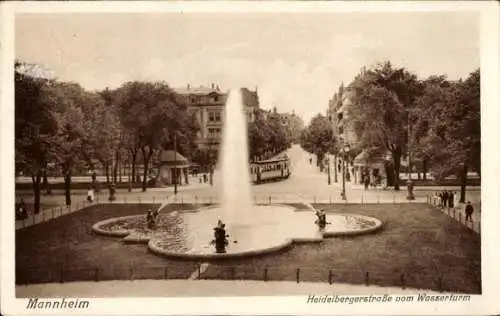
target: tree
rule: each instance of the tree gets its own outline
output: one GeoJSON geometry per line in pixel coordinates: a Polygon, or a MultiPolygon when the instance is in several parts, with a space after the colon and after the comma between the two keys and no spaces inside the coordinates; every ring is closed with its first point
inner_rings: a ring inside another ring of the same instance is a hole
{"type": "Polygon", "coordinates": [[[263,116],[258,115],[253,122],[248,122],[248,134],[249,154],[251,159],[261,156],[268,150],[268,146],[271,138],[269,125],[263,116]]]}
{"type": "Polygon", "coordinates": [[[105,167],[108,181],[109,179],[109,168],[111,157],[116,154],[117,158],[116,161],[120,160],[120,155],[115,153],[120,152],[122,137],[122,132],[119,117],[116,108],[109,103],[101,93],[96,93],[86,92],[85,99],[82,105],[84,117],[84,123],[85,137],[82,141],[82,154],[85,161],[90,169],[95,170],[94,161],[97,160],[105,167]]]}
{"type": "Polygon", "coordinates": [[[194,117],[187,112],[187,105],[183,103],[175,92],[169,88],[167,84],[160,82],[153,83],[143,82],[128,82],[118,89],[115,96],[114,103],[118,110],[123,129],[127,131],[127,137],[141,152],[144,166],[142,190],[146,192],[149,167],[152,157],[160,148],[173,145],[174,134],[177,135],[178,144],[185,154],[190,153],[192,146],[192,142],[196,134],[194,117]]]}
{"type": "Polygon", "coordinates": [[[47,165],[50,158],[53,147],[53,139],[57,131],[57,122],[54,114],[55,104],[48,104],[44,107],[40,101],[43,88],[51,83],[44,77],[35,77],[22,71],[24,63],[17,61],[15,63],[15,131],[15,161],[16,173],[24,172],[30,175],[32,179],[34,198],[34,212],[38,213],[40,209],[40,184],[43,172],[47,165]]]}
{"type": "MultiPolygon", "coordinates": [[[[336,153],[338,146],[336,138],[334,137],[333,128],[330,122],[325,116],[318,114],[313,118],[308,126],[303,131],[301,137],[301,146],[307,151],[316,155],[318,163],[322,161],[326,153],[336,153]]],[[[322,170],[322,165],[319,166],[322,170]]]]}
{"type": "Polygon", "coordinates": [[[83,109],[86,102],[86,92],[78,85],[73,83],[53,82],[49,85],[45,85],[40,102],[42,107],[49,107],[53,106],[53,113],[57,127],[56,132],[52,140],[53,146],[51,160],[60,166],[64,177],[66,205],[71,205],[71,179],[73,170],[76,165],[82,162],[82,141],[85,135],[83,109]]]}
{"type": "Polygon", "coordinates": [[[411,147],[415,159],[421,163],[423,174],[423,179],[426,180],[426,176],[429,169],[429,165],[435,157],[433,153],[435,146],[435,139],[430,136],[429,131],[431,124],[435,118],[436,109],[442,108],[446,99],[446,95],[452,84],[444,76],[431,76],[423,81],[423,90],[422,95],[417,98],[415,104],[415,109],[411,114],[415,120],[413,126],[411,138],[412,142],[411,147]]]}
{"type": "Polygon", "coordinates": [[[294,114],[292,114],[289,118],[288,130],[290,141],[293,143],[298,143],[300,142],[300,138],[302,131],[304,128],[304,123],[301,117],[298,116],[294,114]]]}
{"type": "Polygon", "coordinates": [[[464,203],[466,196],[467,173],[471,169],[480,173],[481,147],[480,138],[481,134],[480,123],[480,73],[479,69],[470,74],[465,81],[461,80],[452,84],[439,95],[433,105],[432,115],[433,119],[429,120],[429,130],[423,141],[433,161],[433,172],[443,177],[452,174],[458,175],[461,183],[461,190],[460,201],[464,203]]]}
{"type": "Polygon", "coordinates": [[[403,68],[393,68],[389,61],[359,74],[349,86],[351,104],[348,118],[351,122],[358,137],[360,146],[370,152],[380,153],[386,151],[391,153],[395,177],[394,189],[399,191],[399,178],[401,159],[406,154],[409,136],[408,129],[410,109],[414,107],[415,101],[421,93],[422,88],[416,76],[403,68]]]}

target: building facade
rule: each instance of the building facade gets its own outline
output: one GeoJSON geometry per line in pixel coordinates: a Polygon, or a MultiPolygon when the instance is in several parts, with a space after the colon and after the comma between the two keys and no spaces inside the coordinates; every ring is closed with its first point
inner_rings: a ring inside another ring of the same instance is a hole
{"type": "MultiPolygon", "coordinates": [[[[387,177],[385,164],[388,158],[386,156],[376,157],[370,157],[364,149],[360,147],[356,133],[352,124],[349,119],[349,109],[351,105],[351,92],[348,87],[346,89],[342,84],[329,102],[327,113],[327,117],[332,125],[335,136],[338,140],[340,149],[348,145],[351,149],[351,155],[345,159],[348,166],[346,170],[346,176],[347,180],[357,184],[364,184],[365,180],[372,184],[376,183],[383,185],[387,177]]],[[[334,158],[334,163],[338,171],[341,172],[341,167],[343,163],[344,156],[341,154],[334,158]]]]}
{"type": "MultiPolygon", "coordinates": [[[[194,114],[199,125],[200,129],[197,136],[196,143],[199,149],[205,149],[218,150],[222,137],[222,130],[224,118],[224,110],[228,95],[228,91],[222,91],[218,85],[213,84],[209,87],[193,87],[189,84],[184,88],[174,89],[183,99],[188,106],[188,112],[194,114]]],[[[248,120],[253,121],[259,108],[259,101],[257,89],[254,92],[246,88],[241,88],[242,97],[248,120]]]]}

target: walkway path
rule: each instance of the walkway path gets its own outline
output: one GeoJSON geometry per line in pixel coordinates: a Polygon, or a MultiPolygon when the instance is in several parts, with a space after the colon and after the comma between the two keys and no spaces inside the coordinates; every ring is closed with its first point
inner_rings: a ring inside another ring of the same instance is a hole
{"type": "Polygon", "coordinates": [[[16,286],[16,297],[23,297],[133,297],[182,297],[207,296],[211,297],[232,296],[256,296],[301,295],[322,295],[326,294],[330,295],[339,294],[345,295],[380,294],[415,294],[424,292],[430,294],[435,292],[427,290],[407,289],[388,287],[370,286],[335,283],[331,285],[327,283],[321,283],[303,282],[299,283],[286,281],[232,281],[210,280],[136,280],[134,281],[116,281],[59,283],[24,285],[16,286]]]}
{"type": "MultiPolygon", "coordinates": [[[[293,145],[287,152],[291,162],[292,177],[284,181],[252,186],[254,202],[260,204],[283,203],[315,203],[328,204],[351,203],[427,203],[427,195],[443,188],[436,187],[424,188],[416,188],[415,193],[416,199],[412,201],[406,200],[407,192],[403,186],[401,191],[385,190],[378,188],[366,190],[362,187],[346,182],[346,200],[341,199],[342,186],[341,181],[341,175],[337,175],[339,181],[335,184],[333,175],[329,186],[327,180],[327,174],[320,172],[316,165],[314,156],[311,164],[309,160],[310,154],[306,152],[298,145],[293,145]]],[[[179,192],[177,196],[173,196],[173,188],[150,188],[145,193],[137,189],[131,192],[124,190],[117,190],[117,200],[113,203],[162,203],[170,198],[172,203],[183,203],[206,204],[217,203],[220,199],[220,186],[218,182],[218,173],[216,172],[213,186],[203,183],[196,182],[195,178],[191,179],[191,185],[179,187],[179,192]]],[[[41,213],[35,217],[31,216],[26,221],[17,221],[15,229],[30,225],[80,209],[87,205],[85,199],[86,191],[72,191],[78,194],[73,196],[74,205],[70,210],[64,206],[58,206],[64,204],[64,195],[55,193],[51,196],[42,196],[42,203],[57,206],[41,213]]],[[[472,201],[476,210],[473,219],[477,224],[480,220],[480,189],[467,191],[467,199],[472,201]]],[[[107,203],[108,191],[104,189],[98,197],[98,202],[107,203]]],[[[28,203],[33,199],[29,195],[24,198],[28,203]]]]}

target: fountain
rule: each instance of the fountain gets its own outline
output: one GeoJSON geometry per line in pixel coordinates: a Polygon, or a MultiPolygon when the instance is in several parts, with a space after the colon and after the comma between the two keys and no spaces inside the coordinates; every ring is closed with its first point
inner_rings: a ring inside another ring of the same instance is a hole
{"type": "Polygon", "coordinates": [[[142,215],[110,219],[97,223],[93,227],[94,231],[100,234],[125,237],[123,241],[148,243],[149,250],[159,255],[202,259],[218,257],[248,256],[280,250],[299,242],[321,242],[325,237],[363,234],[375,231],[383,225],[377,218],[351,214],[329,214],[328,218],[323,210],[318,211],[310,203],[303,203],[308,207],[308,211],[298,211],[292,207],[284,205],[256,205],[252,202],[251,185],[249,174],[247,126],[241,93],[239,89],[230,92],[226,105],[222,148],[220,154],[222,181],[222,195],[220,205],[215,205],[200,209],[194,212],[176,212],[164,215],[159,213],[168,203],[162,204],[156,213],[155,225],[151,225],[151,214],[147,218],[142,215]]]}
{"type": "Polygon", "coordinates": [[[228,227],[233,227],[247,224],[251,218],[253,205],[251,187],[248,158],[248,146],[247,127],[242,98],[240,90],[235,90],[230,93],[226,104],[222,148],[219,159],[222,163],[222,207],[223,218],[228,227]]]}

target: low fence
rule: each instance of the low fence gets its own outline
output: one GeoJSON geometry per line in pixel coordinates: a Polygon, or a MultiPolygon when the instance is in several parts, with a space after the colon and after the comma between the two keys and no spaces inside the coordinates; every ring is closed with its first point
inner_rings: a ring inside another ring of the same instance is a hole
{"type": "MultiPolygon", "coordinates": [[[[413,203],[425,203],[431,206],[454,219],[465,226],[479,233],[481,228],[480,220],[476,217],[466,222],[463,207],[447,208],[439,207],[436,201],[429,196],[416,197],[415,200],[408,200],[404,194],[379,194],[375,191],[366,194],[361,194],[351,200],[348,196],[344,201],[341,197],[334,195],[320,195],[307,197],[295,195],[279,194],[270,194],[254,195],[253,200],[254,204],[266,205],[277,204],[290,204],[303,205],[305,210],[311,204],[327,204],[331,205],[340,204],[390,204],[413,203]]],[[[176,195],[153,195],[149,194],[145,196],[139,195],[117,195],[115,201],[108,201],[109,195],[105,193],[101,193],[95,195],[95,201],[92,203],[84,199],[74,202],[69,206],[59,206],[43,210],[37,214],[31,214],[25,219],[16,221],[16,229],[27,227],[53,219],[63,215],[72,213],[93,204],[118,204],[122,203],[129,204],[160,204],[166,202],[174,204],[201,205],[208,205],[220,203],[220,198],[215,195],[200,195],[184,194],[180,193],[176,195]]]]}
{"type": "Polygon", "coordinates": [[[461,203],[457,206],[452,207],[444,207],[440,205],[438,200],[429,195],[426,200],[427,204],[431,206],[435,209],[455,220],[466,227],[478,233],[482,232],[481,231],[481,223],[480,219],[476,215],[476,219],[472,218],[472,217],[468,220],[466,220],[465,210],[464,212],[465,205],[461,203]]]}
{"type": "Polygon", "coordinates": [[[27,217],[21,220],[16,220],[16,229],[24,228],[30,226],[51,220],[61,216],[69,214],[75,212],[92,204],[86,200],[75,201],[72,205],[66,206],[58,206],[42,210],[38,213],[28,213],[27,217]]]}
{"type": "MultiPolygon", "coordinates": [[[[27,218],[20,220],[16,220],[16,229],[20,229],[50,220],[79,210],[93,204],[100,204],[104,203],[117,204],[123,203],[136,204],[160,204],[166,202],[177,204],[181,204],[208,205],[220,203],[220,198],[216,195],[200,195],[184,194],[180,193],[176,195],[154,195],[147,193],[142,194],[116,195],[114,201],[109,201],[109,195],[104,192],[95,195],[95,201],[92,203],[87,201],[84,196],[69,206],[58,206],[42,210],[38,214],[29,213],[27,218]]],[[[390,203],[394,204],[407,203],[426,203],[426,197],[418,197],[414,200],[407,200],[405,196],[400,194],[379,194],[375,191],[371,193],[358,195],[357,197],[343,199],[337,195],[316,195],[308,197],[290,194],[269,194],[253,195],[253,200],[254,204],[266,205],[277,204],[303,204],[305,209],[310,204],[386,204],[390,203]]]]}
{"type": "Polygon", "coordinates": [[[481,293],[481,284],[472,284],[455,275],[434,273],[413,272],[396,272],[392,273],[369,270],[348,270],[312,267],[260,266],[248,265],[231,265],[183,262],[177,264],[158,266],[134,266],[79,268],[64,267],[56,268],[36,268],[20,269],[16,271],[16,284],[21,285],[41,283],[60,283],[80,281],[91,281],[95,282],[115,280],[172,280],[176,279],[225,280],[275,281],[318,282],[333,284],[338,283],[346,283],[370,286],[370,285],[425,289],[437,291],[456,291],[470,293],[481,293]]]}

